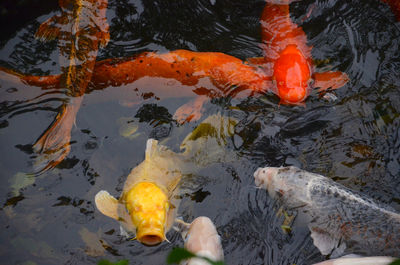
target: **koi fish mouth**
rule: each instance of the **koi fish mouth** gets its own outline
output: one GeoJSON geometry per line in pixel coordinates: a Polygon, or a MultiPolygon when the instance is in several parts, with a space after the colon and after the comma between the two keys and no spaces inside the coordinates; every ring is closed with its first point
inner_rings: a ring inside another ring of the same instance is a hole
{"type": "Polygon", "coordinates": [[[275,190],[275,186],[274,179],[278,173],[278,168],[270,167],[266,167],[264,168],[258,168],[254,174],[255,182],[256,186],[259,187],[263,188],[268,190],[268,192],[272,198],[276,194],[275,190]]]}
{"type": "Polygon", "coordinates": [[[169,208],[168,198],[164,192],[156,184],[149,182],[140,182],[133,187],[128,193],[126,197],[127,202],[126,207],[131,216],[132,222],[136,229],[136,239],[146,245],[153,246],[159,244],[166,239],[165,234],[165,228],[167,215],[169,208]]]}
{"type": "Polygon", "coordinates": [[[137,240],[143,244],[149,246],[155,246],[163,242],[166,238],[164,234],[161,230],[162,229],[155,229],[154,227],[150,227],[148,228],[143,229],[138,228],[137,233],[137,240]]]}

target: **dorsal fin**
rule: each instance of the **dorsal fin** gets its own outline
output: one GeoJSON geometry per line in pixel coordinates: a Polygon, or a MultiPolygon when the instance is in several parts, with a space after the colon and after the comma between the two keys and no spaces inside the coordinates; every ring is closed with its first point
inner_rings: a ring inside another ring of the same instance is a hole
{"type": "Polygon", "coordinates": [[[158,141],[154,139],[148,139],[146,145],[145,156],[145,160],[149,161],[150,160],[152,156],[154,156],[157,150],[158,141]]]}

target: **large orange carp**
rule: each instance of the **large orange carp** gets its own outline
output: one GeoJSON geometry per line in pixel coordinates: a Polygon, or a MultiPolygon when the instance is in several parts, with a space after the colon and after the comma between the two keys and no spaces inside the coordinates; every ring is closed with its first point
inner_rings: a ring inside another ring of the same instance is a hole
{"type": "Polygon", "coordinates": [[[311,54],[311,48],[307,44],[307,37],[302,28],[293,22],[290,17],[289,4],[292,0],[267,0],[261,16],[261,31],[263,46],[264,58],[249,59],[250,62],[261,66],[268,78],[272,83],[269,89],[279,96],[282,103],[293,104],[298,104],[304,101],[308,96],[313,88],[317,88],[321,91],[328,89],[335,89],[344,86],[348,80],[346,73],[330,71],[319,73],[315,71],[311,54]]]}
{"type": "Polygon", "coordinates": [[[267,189],[270,196],[274,198],[280,196],[288,207],[296,207],[303,212],[309,223],[309,228],[315,245],[323,255],[339,256],[347,247],[351,249],[352,253],[366,255],[377,255],[400,256],[400,214],[390,207],[382,206],[365,196],[357,193],[323,176],[305,171],[295,167],[267,167],[258,169],[254,174],[256,186],[267,189]]]}

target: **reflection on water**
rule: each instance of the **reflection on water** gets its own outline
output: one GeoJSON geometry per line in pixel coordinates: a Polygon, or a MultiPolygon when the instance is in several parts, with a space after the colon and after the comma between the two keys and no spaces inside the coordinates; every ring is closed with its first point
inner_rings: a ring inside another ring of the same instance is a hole
{"type": "MultiPolygon", "coordinates": [[[[314,93],[306,102],[306,107],[280,105],[277,97],[269,94],[257,99],[215,99],[206,103],[204,117],[220,112],[239,120],[227,148],[241,155],[239,162],[230,162],[209,166],[184,181],[178,215],[189,221],[200,215],[206,215],[214,221],[221,236],[227,264],[307,264],[324,259],[313,245],[307,229],[295,218],[290,234],[281,229],[285,217],[278,216],[280,206],[263,191],[255,189],[252,172],[259,166],[295,165],[307,170],[325,175],[351,188],[362,192],[400,211],[400,71],[400,27],[389,7],[375,0],[352,3],[345,1],[314,1],[309,0],[291,3],[291,18],[302,27],[308,38],[318,70],[339,69],[350,76],[349,85],[334,92],[336,100],[324,100],[314,93]]],[[[35,158],[29,148],[53,119],[62,101],[63,95],[60,91],[42,90],[0,77],[0,146],[1,202],[0,263],[18,264],[95,264],[101,258],[115,259],[128,258],[132,264],[165,264],[165,257],[172,247],[184,245],[179,234],[171,230],[167,235],[168,241],[151,249],[119,236],[119,227],[95,209],[94,196],[102,188],[119,195],[130,170],[142,162],[147,137],[154,137],[176,152],[183,139],[199,122],[178,125],[172,118],[178,107],[188,102],[186,98],[157,100],[153,97],[134,105],[126,95],[133,89],[128,86],[115,90],[94,91],[86,95],[71,134],[71,151],[61,164],[49,172],[33,179],[20,177],[31,171],[35,158]],[[121,126],[134,122],[133,138],[121,135],[121,126]]],[[[110,44],[99,52],[100,59],[129,56],[148,50],[165,51],[184,48],[195,51],[219,51],[242,59],[261,56],[259,19],[264,1],[136,1],[110,1],[107,13],[111,36],[110,44]]],[[[39,43],[33,36],[40,23],[54,14],[38,13],[33,20],[15,30],[16,34],[3,40],[0,52],[1,66],[36,75],[59,74],[57,43],[39,43]]],[[[151,87],[151,83],[144,81],[141,85],[151,87]]]]}

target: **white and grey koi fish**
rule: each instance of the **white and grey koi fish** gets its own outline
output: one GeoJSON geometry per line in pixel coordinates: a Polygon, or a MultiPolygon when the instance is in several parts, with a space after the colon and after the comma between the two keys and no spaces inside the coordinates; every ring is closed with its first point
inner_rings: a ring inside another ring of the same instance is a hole
{"type": "Polygon", "coordinates": [[[363,257],[349,257],[345,256],[345,257],[324,261],[313,265],[373,265],[388,265],[395,261],[395,258],[391,257],[383,256],[363,257]]]}
{"type": "Polygon", "coordinates": [[[275,197],[279,194],[288,207],[297,207],[302,210],[309,223],[309,228],[315,245],[323,255],[339,256],[347,246],[351,248],[353,253],[369,255],[379,255],[400,256],[400,215],[394,209],[379,204],[366,196],[358,194],[342,185],[324,176],[308,172],[295,167],[268,167],[257,169],[254,174],[256,186],[266,188],[270,196],[275,197]]]}

